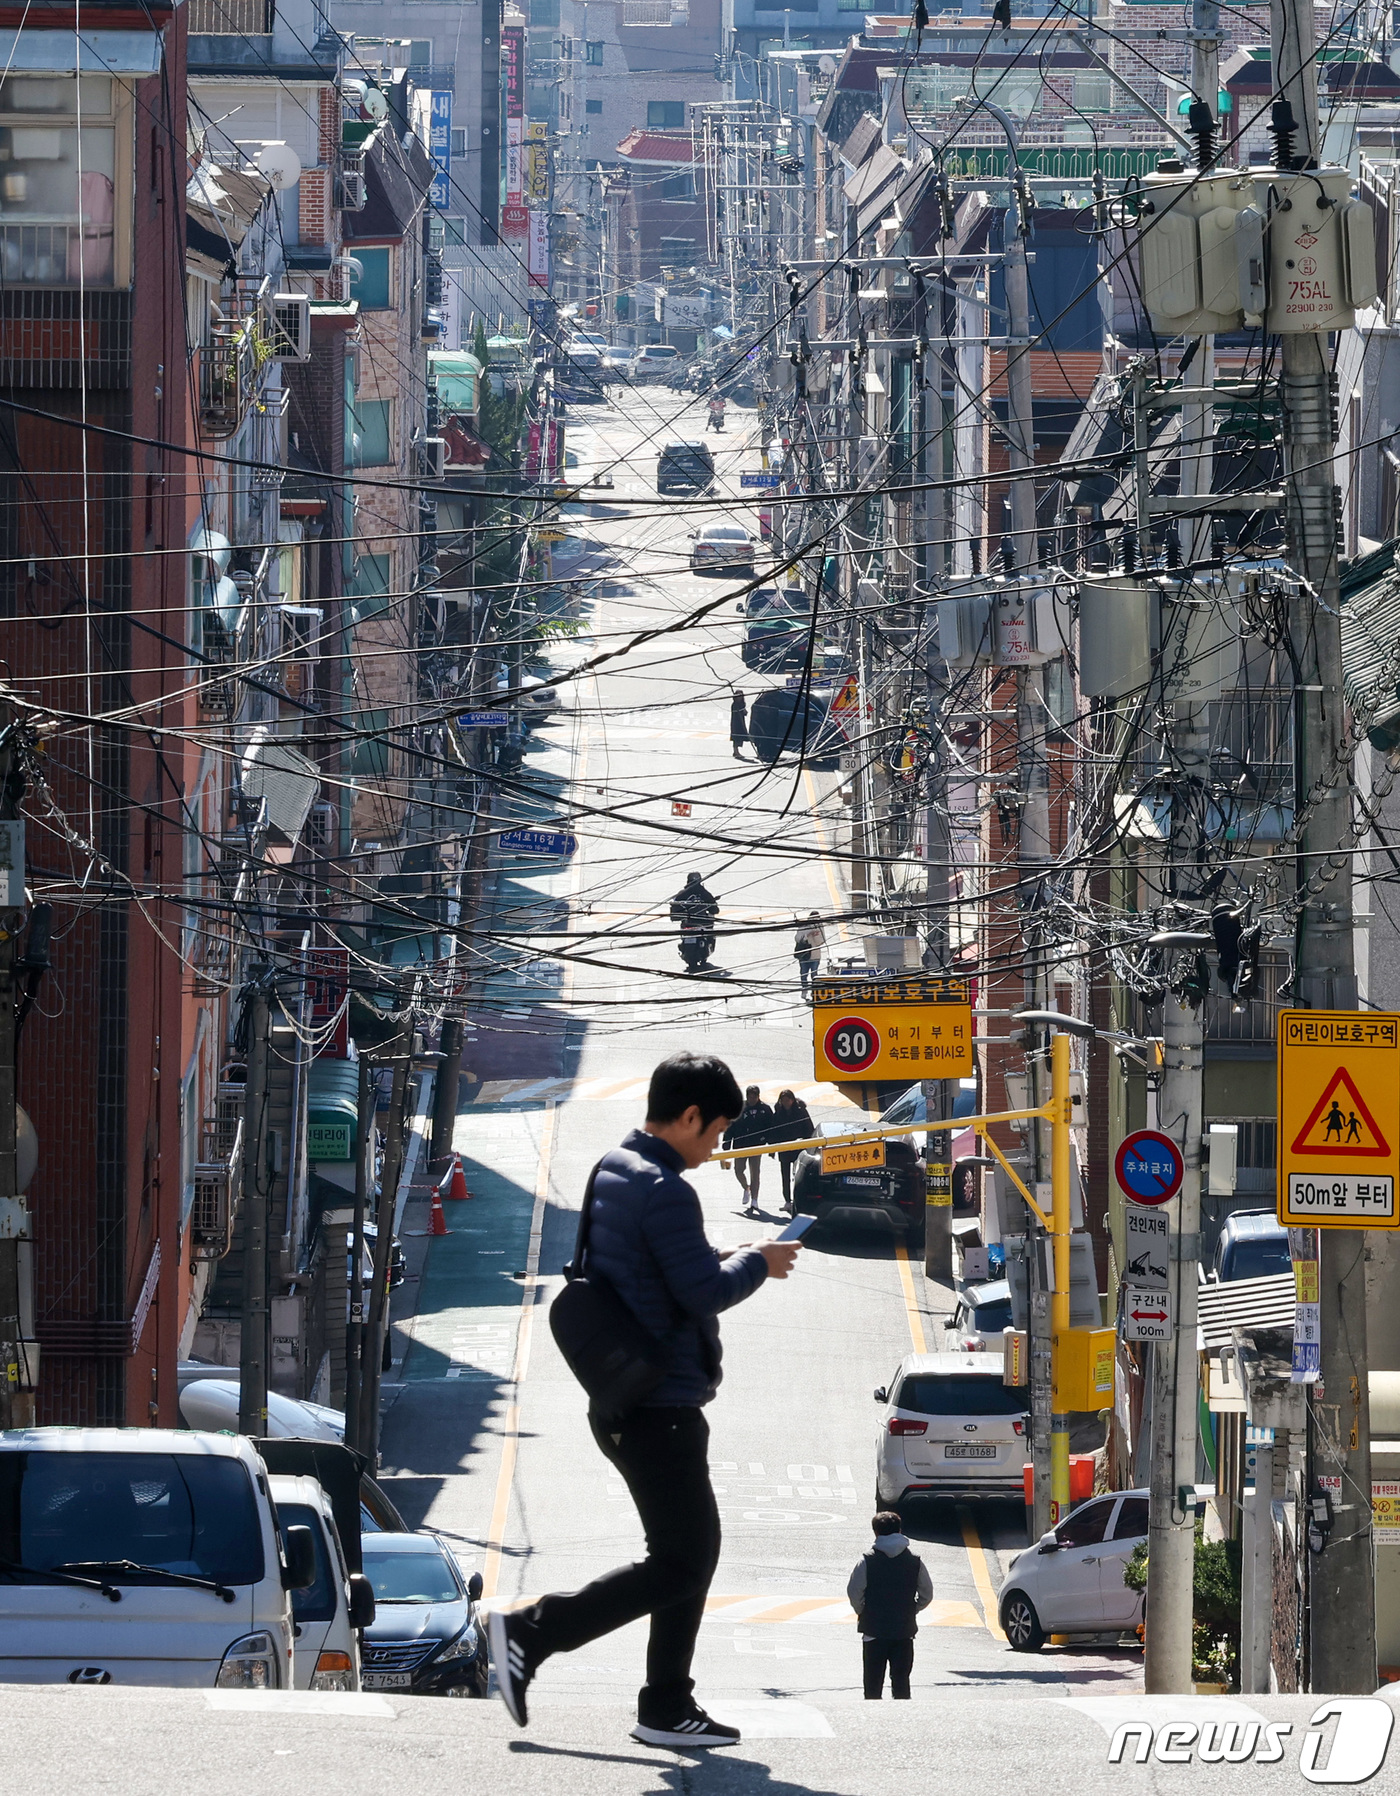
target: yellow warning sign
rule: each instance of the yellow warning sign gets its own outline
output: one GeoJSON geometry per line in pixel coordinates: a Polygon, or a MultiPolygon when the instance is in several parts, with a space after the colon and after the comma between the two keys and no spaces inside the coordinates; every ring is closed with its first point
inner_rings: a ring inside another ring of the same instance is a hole
{"type": "Polygon", "coordinates": [[[1400,1228],[1396,1186],[1400,1181],[1400,1016],[1383,1013],[1281,1011],[1278,1038],[1278,1213],[1281,1221],[1294,1226],[1400,1228]]]}

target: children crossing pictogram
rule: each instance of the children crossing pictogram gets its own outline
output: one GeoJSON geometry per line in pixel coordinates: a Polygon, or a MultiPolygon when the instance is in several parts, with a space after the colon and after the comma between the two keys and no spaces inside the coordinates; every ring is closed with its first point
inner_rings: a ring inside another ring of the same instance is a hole
{"type": "Polygon", "coordinates": [[[1339,1067],[1333,1074],[1292,1142],[1291,1151],[1296,1154],[1326,1156],[1329,1160],[1343,1158],[1390,1158],[1391,1148],[1345,1067],[1339,1067]]]}

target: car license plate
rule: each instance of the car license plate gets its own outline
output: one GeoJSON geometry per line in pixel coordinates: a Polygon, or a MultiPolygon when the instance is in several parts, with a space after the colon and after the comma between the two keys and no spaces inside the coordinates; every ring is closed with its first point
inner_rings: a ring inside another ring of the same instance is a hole
{"type": "Polygon", "coordinates": [[[362,1689],[370,1690],[406,1689],[411,1686],[411,1672],[363,1672],[361,1678],[362,1689]]]}
{"type": "Polygon", "coordinates": [[[842,1181],[844,1185],[865,1188],[881,1189],[882,1181],[876,1177],[857,1176],[846,1176],[842,1181]]]}
{"type": "Polygon", "coordinates": [[[957,1444],[944,1444],[944,1459],[992,1459],[996,1457],[997,1448],[993,1445],[957,1444]]]}

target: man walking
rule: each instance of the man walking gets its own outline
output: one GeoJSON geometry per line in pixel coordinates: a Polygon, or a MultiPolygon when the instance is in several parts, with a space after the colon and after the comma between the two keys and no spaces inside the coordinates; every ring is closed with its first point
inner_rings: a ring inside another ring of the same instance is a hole
{"type": "MultiPolygon", "coordinates": [[[[758,1085],[750,1085],[746,1090],[742,1110],[724,1133],[723,1150],[752,1148],[770,1143],[774,1114],[772,1108],[762,1101],[758,1085]]],[[[742,1209],[747,1214],[757,1214],[762,1155],[756,1154],[733,1162],[736,1177],[744,1194],[742,1209]]]]}
{"type": "Polygon", "coordinates": [[[595,1443],[626,1483],[644,1527],[647,1556],[570,1594],[549,1594],[522,1611],[493,1611],[488,1620],[490,1653],[502,1700],[518,1726],[527,1722],[526,1692],[540,1665],[553,1653],[573,1650],[646,1614],[652,1616],[647,1665],[633,1737],[646,1744],[688,1747],[735,1744],[740,1732],[713,1720],[695,1703],[690,1672],[696,1639],[720,1548],[720,1522],[707,1464],[708,1429],[702,1412],[721,1382],[718,1314],[753,1294],[766,1278],[785,1278],[794,1264],[798,1243],[767,1242],[719,1252],[706,1240],[699,1196],[680,1174],[708,1160],[726,1126],[743,1107],[731,1070],[715,1057],[679,1054],[657,1066],[650,1082],[646,1122],[600,1160],[593,1182],[585,1271],[599,1276],[666,1352],[666,1375],[643,1404],[625,1416],[588,1416],[595,1443]]]}
{"type": "Polygon", "coordinates": [[[855,1566],[848,1583],[847,1596],[856,1615],[862,1638],[864,1695],[867,1700],[882,1700],[885,1671],[888,1665],[892,1699],[909,1700],[917,1612],[931,1602],[933,1594],[929,1572],[902,1532],[900,1517],[893,1511],[880,1511],[873,1516],[874,1547],[855,1566]]]}
{"type": "Polygon", "coordinates": [[[748,737],[745,694],[736,688],[731,700],[729,732],[733,755],[737,759],[743,759],[741,750],[748,737]]]}
{"type": "Polygon", "coordinates": [[[794,954],[797,960],[802,992],[806,993],[818,972],[825,943],[824,931],[817,912],[813,911],[805,923],[799,923],[794,944],[794,954]]]}

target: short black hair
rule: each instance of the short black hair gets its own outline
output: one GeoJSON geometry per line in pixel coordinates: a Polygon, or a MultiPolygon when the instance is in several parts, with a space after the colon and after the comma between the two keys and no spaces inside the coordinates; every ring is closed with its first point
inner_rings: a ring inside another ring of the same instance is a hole
{"type": "Polygon", "coordinates": [[[692,1104],[699,1109],[704,1127],[719,1117],[734,1119],[743,1111],[743,1096],[729,1066],[716,1056],[682,1052],[669,1057],[654,1069],[649,1086],[646,1121],[664,1124],[678,1120],[692,1104]]]}
{"type": "Polygon", "coordinates": [[[877,1537],[895,1534],[902,1531],[902,1522],[900,1517],[895,1511],[883,1510],[876,1513],[872,1519],[872,1530],[877,1537]]]}

